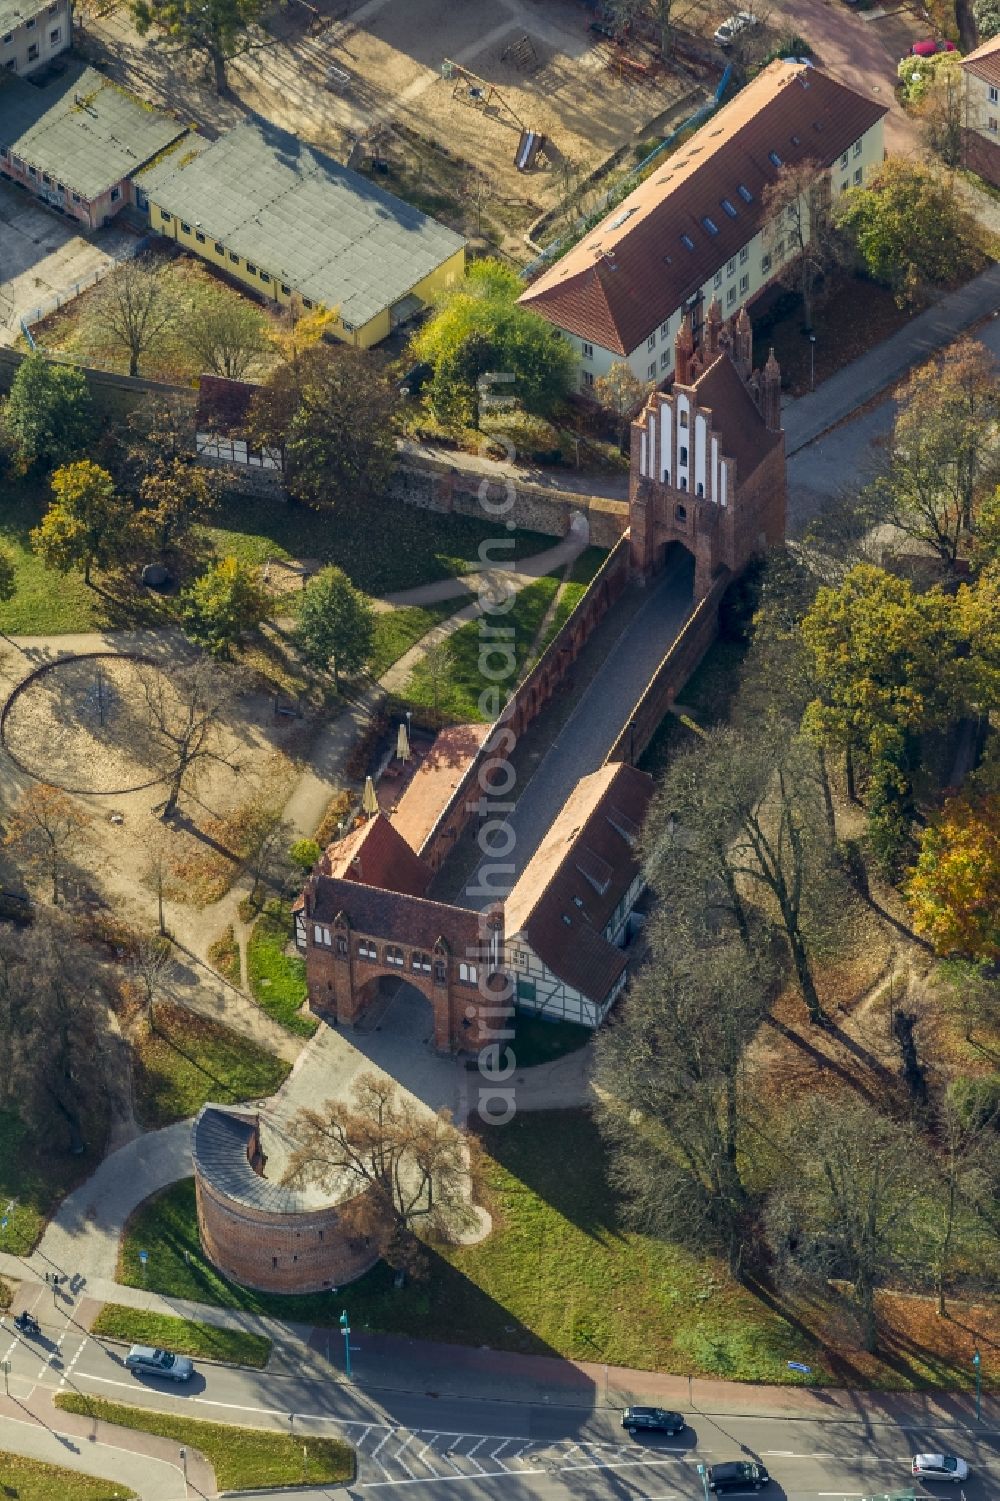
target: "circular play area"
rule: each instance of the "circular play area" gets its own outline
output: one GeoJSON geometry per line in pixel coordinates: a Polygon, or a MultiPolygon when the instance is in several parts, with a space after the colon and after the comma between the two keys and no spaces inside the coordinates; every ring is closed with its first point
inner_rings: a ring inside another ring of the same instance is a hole
{"type": "Polygon", "coordinates": [[[168,686],[171,675],[146,656],[115,653],[91,653],[62,658],[36,669],[12,690],[0,716],[0,737],[13,762],[27,775],[75,794],[120,795],[154,786],[163,776],[162,752],[149,732],[147,685],[168,686]]]}

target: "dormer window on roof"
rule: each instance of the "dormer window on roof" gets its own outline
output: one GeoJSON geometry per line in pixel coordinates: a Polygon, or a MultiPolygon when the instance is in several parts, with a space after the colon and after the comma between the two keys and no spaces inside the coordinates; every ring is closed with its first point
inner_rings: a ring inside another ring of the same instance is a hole
{"type": "Polygon", "coordinates": [[[707,215],[702,217],[702,223],[707,232],[712,235],[717,235],[719,232],[718,227],[714,221],[707,215]]]}
{"type": "Polygon", "coordinates": [[[776,151],[773,150],[768,153],[769,159],[775,167],[780,167],[783,165],[782,160],[776,151]]]}
{"type": "Polygon", "coordinates": [[[737,209],[729,198],[721,199],[721,205],[724,211],[730,218],[737,218],[737,209]]]}
{"type": "Polygon", "coordinates": [[[690,236],[685,233],[681,233],[680,239],[685,248],[692,252],[695,250],[695,245],[690,236]]]}
{"type": "Polygon", "coordinates": [[[741,183],[738,186],[737,190],[740,197],[747,203],[751,203],[753,200],[753,195],[747,186],[741,183]]]}

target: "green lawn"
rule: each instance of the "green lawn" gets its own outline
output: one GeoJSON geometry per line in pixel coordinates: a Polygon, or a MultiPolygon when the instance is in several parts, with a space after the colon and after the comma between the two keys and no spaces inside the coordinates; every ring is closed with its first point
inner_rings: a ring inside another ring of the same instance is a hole
{"type": "Polygon", "coordinates": [[[219,1490],[266,1489],[303,1484],[303,1452],[305,1448],[305,1479],[314,1484],[344,1484],[353,1481],[355,1473],[354,1451],[342,1441],[324,1438],[306,1438],[298,1434],[218,1424],[71,1393],[59,1393],[55,1399],[56,1407],[131,1429],[151,1433],[201,1451],[213,1466],[219,1490]]]}
{"type": "MultiPolygon", "coordinates": [[[[82,1157],[46,1153],[12,1111],[0,1110],[0,1218],[8,1218],[7,1230],[0,1231],[0,1250],[17,1255],[28,1255],[39,1239],[48,1216],[60,1199],[95,1168],[99,1153],[92,1148],[82,1157]]],[[[102,1144],[103,1130],[95,1125],[92,1135],[99,1148],[102,1144]]]]}
{"type": "Polygon", "coordinates": [[[291,936],[291,913],[287,904],[271,901],[266,904],[264,911],[255,923],[248,942],[247,955],[248,980],[252,994],[262,1008],[289,1031],[302,1036],[312,1036],[318,1023],[313,1018],[301,1013],[301,1007],[306,997],[305,961],[297,955],[289,955],[284,952],[291,936]]]}
{"type": "Polygon", "coordinates": [[[380,612],[376,617],[374,653],[368,669],[373,677],[379,678],[432,628],[472,600],[471,594],[424,607],[412,606],[380,612]]]}
{"type": "MultiPolygon", "coordinates": [[[[493,654],[485,664],[480,659],[483,622],[478,618],[461,627],[448,640],[451,656],[447,675],[437,686],[437,706],[441,712],[459,722],[490,720],[495,716],[480,712],[480,697],[486,689],[498,688],[501,694],[515,687],[542,620],[560,584],[557,577],[547,576],[534,581],[519,592],[511,609],[497,620],[515,632],[510,644],[515,658],[515,671],[498,683],[484,674],[483,665],[490,673],[499,674],[505,665],[503,656],[493,654]]],[[[410,677],[402,696],[417,707],[430,708],[435,707],[435,684],[426,664],[420,663],[410,677]]]]}
{"type": "Polygon", "coordinates": [[[78,573],[63,576],[47,568],[31,550],[28,533],[39,523],[48,503],[48,486],[43,482],[32,480],[12,481],[7,479],[0,482],[0,543],[11,553],[16,569],[16,594],[10,601],[0,602],[0,631],[10,634],[44,634],[95,630],[105,623],[101,594],[83,583],[78,573]]]}
{"type": "Polygon", "coordinates": [[[83,1475],[60,1466],[45,1463],[0,1450],[0,1494],[22,1501],[126,1501],[137,1494],[120,1482],[83,1475]]]}
{"type": "MultiPolygon", "coordinates": [[[[313,558],[342,567],[360,590],[377,596],[458,575],[479,562],[480,544],[499,535],[497,523],[458,515],[443,515],[389,500],[373,504],[370,521],[348,518],[344,521],[295,504],[231,493],[225,497],[212,525],[203,529],[218,555],[233,555],[251,564],[261,564],[269,558],[313,558]]],[[[512,558],[526,558],[554,545],[552,537],[525,531],[516,533],[512,558]]]]}
{"type": "Polygon", "coordinates": [[[155,1009],[155,1028],[135,1048],[134,1085],[136,1112],[142,1124],[151,1129],[194,1115],[209,1099],[224,1104],[265,1097],[274,1093],[289,1073],[290,1064],[226,1026],[194,1014],[181,1007],[160,1002],[155,1009]]]}
{"type": "Polygon", "coordinates": [[[104,1304],[91,1329],[92,1334],[123,1342],[144,1344],[165,1348],[179,1354],[261,1369],[267,1364],[273,1346],[267,1337],[247,1331],[219,1328],[206,1323],[153,1313],[118,1304],[104,1304]]]}
{"type": "Polygon", "coordinates": [[[429,1329],[442,1341],[688,1373],[753,1381],[788,1382],[787,1359],[803,1359],[817,1368],[811,1382],[830,1380],[821,1349],[729,1278],[723,1266],[646,1235],[623,1231],[606,1175],[603,1145],[590,1117],[583,1112],[521,1113],[506,1127],[484,1131],[494,1232],[482,1245],[432,1251],[429,1278],[396,1292],[390,1271],[382,1264],[355,1283],[341,1301],[325,1296],[283,1298],[251,1292],[228,1283],[203,1258],[199,1245],[192,1179],[182,1181],[140,1207],[125,1230],[119,1272],[120,1281],[142,1285],[138,1249],[149,1249],[148,1284],[152,1291],[314,1323],[335,1323],[345,1301],[356,1327],[426,1338],[429,1329]]]}
{"type": "Polygon", "coordinates": [[[517,1012],[515,1020],[515,1036],[511,1045],[519,1069],[553,1061],[586,1046],[594,1036],[593,1030],[584,1026],[561,1021],[552,1021],[524,1012],[517,1012]]]}

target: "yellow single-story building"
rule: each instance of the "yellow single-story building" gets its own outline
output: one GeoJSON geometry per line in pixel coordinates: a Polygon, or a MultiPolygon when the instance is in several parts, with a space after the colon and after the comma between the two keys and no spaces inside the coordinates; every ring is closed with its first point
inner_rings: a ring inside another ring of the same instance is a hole
{"type": "Polygon", "coordinates": [[[294,295],[307,309],[321,308],[338,313],[330,332],[360,349],[375,345],[464,275],[466,241],[458,234],[285,131],[266,123],[246,123],[200,149],[172,152],[136,178],[137,202],[148,211],[151,227],[276,304],[288,304],[294,295]]]}

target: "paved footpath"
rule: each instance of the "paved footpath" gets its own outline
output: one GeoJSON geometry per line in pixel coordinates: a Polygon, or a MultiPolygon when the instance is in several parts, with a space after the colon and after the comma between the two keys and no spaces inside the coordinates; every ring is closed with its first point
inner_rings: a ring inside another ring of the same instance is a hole
{"type": "MultiPolygon", "coordinates": [[[[815,392],[784,405],[783,412],[787,455],[793,455],[899,380],[911,367],[923,361],[980,320],[996,315],[1000,306],[1000,262],[909,321],[892,336],[822,382],[815,392]]],[[[822,369],[822,347],[817,345],[817,367],[822,369]]]]}

